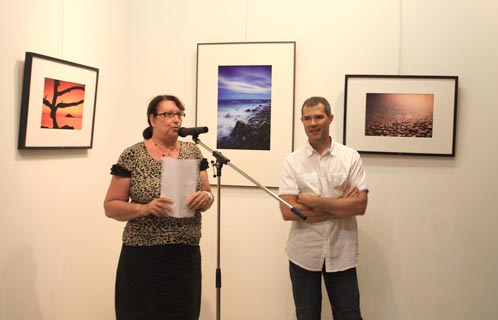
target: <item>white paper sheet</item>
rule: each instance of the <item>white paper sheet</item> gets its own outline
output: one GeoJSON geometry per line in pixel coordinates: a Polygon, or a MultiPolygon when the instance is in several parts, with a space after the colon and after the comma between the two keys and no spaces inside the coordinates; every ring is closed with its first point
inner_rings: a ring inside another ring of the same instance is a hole
{"type": "Polygon", "coordinates": [[[186,202],[187,198],[195,192],[196,190],[197,179],[199,174],[199,164],[200,160],[196,160],[176,159],[165,157],[162,160],[161,191],[161,196],[165,196],[172,199],[174,202],[172,206],[173,210],[171,216],[179,218],[192,217],[194,216],[195,212],[187,207],[186,202]]]}

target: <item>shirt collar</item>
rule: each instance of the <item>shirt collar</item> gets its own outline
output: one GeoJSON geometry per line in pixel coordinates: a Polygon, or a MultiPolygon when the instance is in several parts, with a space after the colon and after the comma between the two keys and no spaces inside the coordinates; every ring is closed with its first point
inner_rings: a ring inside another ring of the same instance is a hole
{"type": "MultiPolygon", "coordinates": [[[[306,142],[305,148],[307,157],[311,157],[314,154],[318,155],[318,154],[312,146],[309,141],[308,139],[306,142]]],[[[335,142],[331,137],[331,142],[330,146],[326,152],[324,154],[325,156],[328,152],[331,156],[335,156],[336,154],[335,142]]]]}

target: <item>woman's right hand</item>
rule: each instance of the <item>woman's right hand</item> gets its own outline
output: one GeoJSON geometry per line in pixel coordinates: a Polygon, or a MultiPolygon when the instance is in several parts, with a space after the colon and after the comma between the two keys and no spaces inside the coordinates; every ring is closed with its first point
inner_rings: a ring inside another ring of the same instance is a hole
{"type": "Polygon", "coordinates": [[[143,211],[143,215],[147,215],[151,214],[160,218],[168,217],[173,211],[173,209],[171,205],[174,203],[173,200],[167,197],[161,197],[153,200],[148,203],[149,204],[143,205],[146,207],[142,209],[143,211]]]}

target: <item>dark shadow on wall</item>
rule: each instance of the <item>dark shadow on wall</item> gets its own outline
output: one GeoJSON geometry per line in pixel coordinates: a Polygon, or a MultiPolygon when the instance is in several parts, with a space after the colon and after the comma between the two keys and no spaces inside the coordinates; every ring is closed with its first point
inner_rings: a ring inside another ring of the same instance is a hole
{"type": "MultiPolygon", "coordinates": [[[[205,320],[212,320],[216,319],[216,305],[211,305],[208,301],[205,296],[205,294],[203,294],[201,298],[201,312],[200,319],[205,320]]],[[[208,288],[203,288],[203,292],[204,290],[208,290],[211,291],[216,289],[208,288]]]]}
{"type": "Polygon", "coordinates": [[[2,269],[0,284],[1,292],[0,297],[2,297],[0,304],[0,318],[4,315],[6,319],[29,320],[43,320],[37,296],[35,291],[36,271],[36,265],[33,256],[32,248],[26,244],[21,244],[8,258],[2,269]]]}
{"type": "Polygon", "coordinates": [[[395,300],[393,294],[392,276],[387,268],[385,257],[383,250],[379,243],[367,233],[359,228],[360,263],[357,269],[360,289],[360,301],[363,319],[375,320],[392,319],[399,319],[395,300]]]}

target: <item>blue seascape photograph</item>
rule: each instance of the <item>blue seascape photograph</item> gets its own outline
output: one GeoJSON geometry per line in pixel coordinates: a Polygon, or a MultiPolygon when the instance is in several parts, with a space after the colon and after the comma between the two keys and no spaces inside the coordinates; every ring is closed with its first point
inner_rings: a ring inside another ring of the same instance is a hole
{"type": "Polygon", "coordinates": [[[217,148],[222,149],[263,150],[270,150],[271,114],[271,89],[272,69],[271,65],[257,66],[218,66],[218,73],[217,148]]]}

